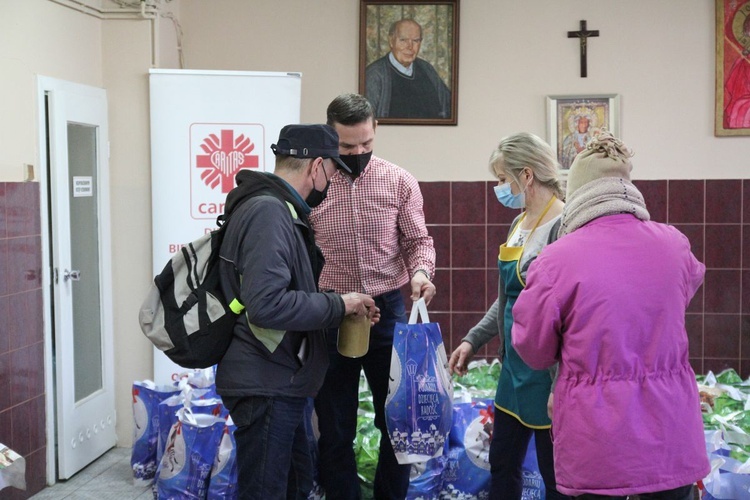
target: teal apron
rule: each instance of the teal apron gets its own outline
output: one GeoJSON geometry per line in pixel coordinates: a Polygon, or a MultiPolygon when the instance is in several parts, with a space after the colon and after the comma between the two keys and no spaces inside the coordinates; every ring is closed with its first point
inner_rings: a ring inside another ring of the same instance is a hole
{"type": "MultiPolygon", "coordinates": [[[[500,246],[498,262],[500,276],[504,284],[507,301],[504,310],[498,313],[504,314],[504,355],[502,361],[502,367],[495,399],[495,405],[497,409],[515,417],[525,426],[536,429],[550,428],[551,422],[547,414],[547,403],[551,387],[551,376],[548,370],[535,370],[526,365],[512,346],[511,331],[513,323],[512,308],[525,285],[520,273],[520,261],[524,247],[508,247],[506,242],[500,246]]],[[[536,226],[525,240],[528,241],[536,226]]],[[[515,227],[520,227],[521,220],[515,227]]],[[[545,211],[540,218],[544,217],[545,211]]]]}

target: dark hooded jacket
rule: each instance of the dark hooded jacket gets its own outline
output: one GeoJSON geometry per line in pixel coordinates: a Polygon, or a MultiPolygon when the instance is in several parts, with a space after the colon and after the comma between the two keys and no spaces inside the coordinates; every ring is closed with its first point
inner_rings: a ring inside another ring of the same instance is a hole
{"type": "Polygon", "coordinates": [[[314,242],[314,234],[307,221],[309,208],[285,181],[273,174],[242,170],[236,177],[237,187],[228,194],[225,211],[232,216],[221,247],[221,273],[222,287],[227,297],[234,297],[236,290],[245,309],[236,322],[232,342],[217,368],[216,383],[219,394],[223,396],[283,396],[306,397],[316,395],[329,365],[323,329],[338,326],[345,313],[343,300],[338,294],[318,292],[317,281],[324,259],[314,242]]]}

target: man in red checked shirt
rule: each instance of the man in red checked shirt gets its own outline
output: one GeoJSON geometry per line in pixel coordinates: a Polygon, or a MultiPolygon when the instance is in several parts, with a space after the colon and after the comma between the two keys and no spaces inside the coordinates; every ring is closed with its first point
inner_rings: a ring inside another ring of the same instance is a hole
{"type": "Polygon", "coordinates": [[[412,302],[423,296],[428,304],[437,292],[431,280],[435,269],[435,250],[425,225],[422,195],[417,181],[409,172],[372,154],[376,124],[373,107],[366,98],[358,94],[343,94],[333,100],[327,108],[327,123],[338,131],[340,159],[351,169],[352,174],[332,176],[327,198],[309,214],[316,240],[326,258],[319,284],[320,289],[346,292],[357,291],[371,295],[380,310],[380,321],[371,328],[368,353],[359,358],[346,358],[337,352],[338,329],[326,331],[330,363],[324,383],[315,401],[320,431],[319,446],[319,475],[328,500],[361,498],[353,445],[356,431],[360,373],[363,368],[372,393],[375,410],[375,425],[381,432],[379,457],[374,484],[374,497],[380,499],[404,499],[408,490],[410,466],[398,464],[389,439],[384,413],[385,400],[387,395],[394,327],[396,322],[407,323],[408,319],[400,288],[409,282],[412,302]]]}

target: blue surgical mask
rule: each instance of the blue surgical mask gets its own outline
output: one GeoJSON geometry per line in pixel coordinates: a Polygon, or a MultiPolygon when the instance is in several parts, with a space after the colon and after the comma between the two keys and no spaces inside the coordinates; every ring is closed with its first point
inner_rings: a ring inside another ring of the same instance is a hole
{"type": "Polygon", "coordinates": [[[500,203],[505,206],[512,209],[520,209],[525,207],[525,197],[524,192],[514,195],[512,194],[511,189],[510,182],[498,186],[494,186],[494,191],[497,198],[500,203]]]}

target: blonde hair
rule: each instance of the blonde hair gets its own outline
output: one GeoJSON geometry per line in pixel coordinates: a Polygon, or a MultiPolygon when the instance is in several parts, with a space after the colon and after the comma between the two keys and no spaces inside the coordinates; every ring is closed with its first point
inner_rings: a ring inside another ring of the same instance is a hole
{"type": "Polygon", "coordinates": [[[552,190],[561,201],[565,195],[558,174],[559,164],[552,148],[544,141],[534,134],[522,132],[502,138],[496,149],[492,153],[489,160],[489,168],[493,175],[497,176],[497,168],[502,167],[503,171],[518,183],[520,175],[524,168],[530,168],[536,181],[552,190]]]}

